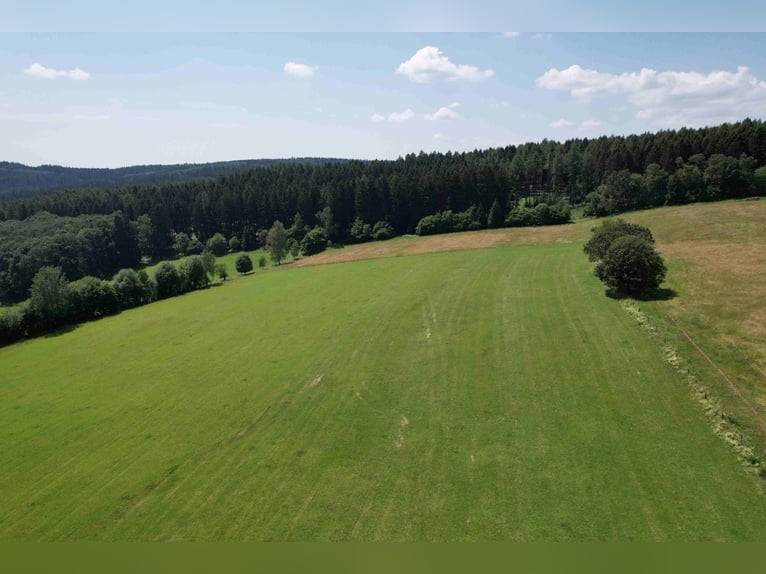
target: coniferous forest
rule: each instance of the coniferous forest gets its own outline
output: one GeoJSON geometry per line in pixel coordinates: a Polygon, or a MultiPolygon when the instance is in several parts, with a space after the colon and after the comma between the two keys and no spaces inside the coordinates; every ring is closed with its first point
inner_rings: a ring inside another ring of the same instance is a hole
{"type": "Polygon", "coordinates": [[[601,216],[655,206],[717,200],[763,194],[766,189],[766,123],[748,119],[741,122],[698,129],[683,129],[633,135],[541,142],[461,153],[411,154],[393,161],[284,162],[204,179],[165,184],[73,189],[0,202],[0,300],[14,302],[25,298],[37,271],[44,266],[59,265],[70,282],[87,275],[108,278],[121,268],[135,266],[142,256],[159,258],[179,252],[179,242],[201,246],[218,232],[242,249],[250,250],[263,244],[266,231],[279,219],[299,242],[313,229],[317,231],[303,249],[315,251],[317,240],[339,243],[364,241],[409,233],[425,234],[490,227],[537,225],[567,222],[571,207],[581,206],[585,214],[601,216]]]}

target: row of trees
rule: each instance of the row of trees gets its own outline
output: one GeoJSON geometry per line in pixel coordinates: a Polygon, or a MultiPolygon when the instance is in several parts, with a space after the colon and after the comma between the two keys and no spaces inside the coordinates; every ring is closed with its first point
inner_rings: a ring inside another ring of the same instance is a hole
{"type": "Polygon", "coordinates": [[[410,154],[394,161],[352,161],[319,165],[283,164],[247,170],[211,179],[158,186],[127,186],[116,189],[73,190],[0,204],[0,219],[24,219],[42,210],[59,215],[108,214],[121,210],[131,222],[148,215],[153,226],[146,236],[150,256],[164,256],[184,247],[173,243],[182,234],[199,240],[196,251],[218,232],[229,238],[236,237],[246,251],[254,248],[276,219],[291,227],[298,213],[305,227],[322,227],[328,240],[341,243],[368,236],[363,225],[370,224],[370,234],[379,221],[391,227],[395,234],[413,233],[423,217],[442,212],[463,213],[475,205],[488,215],[495,205],[495,221],[525,223],[532,218],[518,209],[524,198],[549,196],[567,199],[572,206],[586,202],[594,214],[614,213],[639,207],[744,196],[766,192],[766,125],[761,120],[747,120],[737,123],[693,130],[685,129],[648,134],[569,140],[563,143],[548,141],[463,153],[410,154]],[[328,227],[322,219],[328,209],[334,221],[328,227]]]}
{"type": "Polygon", "coordinates": [[[663,205],[674,205],[742,197],[766,192],[766,167],[757,168],[755,158],[744,154],[738,158],[721,154],[714,154],[708,158],[701,154],[694,154],[686,160],[678,158],[675,164],[675,170],[670,172],[656,163],[649,164],[643,173],[633,173],[626,169],[608,174],[603,183],[586,196],[586,214],[601,216],[637,209],[663,205]]]}
{"type": "MultiPolygon", "coordinates": [[[[69,281],[61,267],[43,266],[34,276],[29,292],[29,298],[20,306],[0,312],[0,345],[11,343],[24,337],[40,334],[62,326],[95,319],[195,290],[207,288],[216,276],[225,281],[229,274],[225,264],[216,262],[215,256],[207,251],[200,255],[193,255],[184,259],[177,265],[168,261],[160,264],[151,277],[143,270],[139,271],[129,268],[120,270],[111,281],[91,276],[86,276],[75,281],[69,281]]],[[[237,259],[236,266],[238,272],[245,274],[253,270],[253,263],[248,255],[244,254],[237,259]]]]}

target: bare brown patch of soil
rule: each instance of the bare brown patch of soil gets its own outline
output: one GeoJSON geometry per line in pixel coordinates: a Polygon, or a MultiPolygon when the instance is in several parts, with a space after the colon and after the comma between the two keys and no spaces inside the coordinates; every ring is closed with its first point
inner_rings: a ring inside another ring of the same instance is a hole
{"type": "Polygon", "coordinates": [[[590,225],[578,224],[532,228],[515,228],[453,233],[428,236],[406,236],[387,241],[373,242],[350,246],[340,249],[329,251],[297,261],[294,266],[299,267],[371,259],[470,249],[474,249],[521,244],[564,243],[586,239],[590,225]]]}
{"type": "Polygon", "coordinates": [[[322,379],[322,375],[320,375],[315,378],[315,380],[314,378],[310,384],[311,387],[315,387],[321,383],[322,379]]]}

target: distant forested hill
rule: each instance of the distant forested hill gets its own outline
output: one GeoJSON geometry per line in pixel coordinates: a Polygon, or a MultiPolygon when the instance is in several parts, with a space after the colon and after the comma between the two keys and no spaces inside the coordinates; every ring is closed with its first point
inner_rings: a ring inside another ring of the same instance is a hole
{"type": "Polygon", "coordinates": [[[332,158],[305,158],[261,159],[230,161],[199,164],[143,165],[111,169],[74,168],[51,165],[32,167],[17,163],[0,161],[0,199],[14,199],[32,196],[49,191],[77,188],[107,188],[139,184],[161,184],[187,181],[202,178],[214,177],[256,167],[265,167],[281,163],[298,163],[312,165],[343,162],[347,160],[332,158]]]}

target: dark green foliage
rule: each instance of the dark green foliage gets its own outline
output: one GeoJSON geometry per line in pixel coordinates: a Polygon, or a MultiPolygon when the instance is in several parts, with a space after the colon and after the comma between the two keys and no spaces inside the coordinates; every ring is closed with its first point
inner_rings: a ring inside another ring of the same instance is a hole
{"type": "MultiPolygon", "coordinates": [[[[714,127],[555,142],[549,141],[461,153],[410,154],[394,161],[353,161],[315,164],[283,163],[181,184],[131,185],[115,189],[76,189],[0,204],[0,220],[24,219],[44,210],[66,217],[88,213],[110,214],[120,210],[132,221],[145,214],[151,218],[151,246],[147,244],[148,230],[139,237],[142,252],[160,256],[172,250],[174,231],[183,231],[204,241],[219,231],[227,237],[238,236],[245,251],[264,246],[267,232],[275,220],[293,215],[289,235],[300,242],[306,229],[320,225],[332,242],[357,241],[366,236],[364,229],[351,231],[357,218],[363,222],[387,221],[397,234],[414,232],[420,220],[437,213],[450,213],[454,219],[428,220],[420,227],[423,234],[434,233],[433,226],[452,231],[498,226],[507,220],[510,225],[541,225],[556,222],[554,205],[563,197],[572,205],[586,204],[585,213],[598,216],[657,205],[739,197],[763,191],[765,184],[756,182],[756,174],[766,163],[766,124],[759,119],[714,127]],[[555,221],[545,222],[545,209],[538,204],[549,205],[549,214],[555,221]]],[[[60,265],[69,279],[86,274],[101,276],[101,272],[81,271],[79,275],[71,273],[66,258],[56,258],[43,263],[60,265]]],[[[127,239],[126,248],[115,247],[120,256],[132,257],[129,234],[117,234],[127,239]]],[[[196,241],[190,250],[181,249],[182,254],[201,253],[204,247],[196,241]]],[[[129,264],[122,259],[112,271],[129,264]]],[[[34,273],[26,275],[26,290],[34,273]]]]}
{"type": "Polygon", "coordinates": [[[243,274],[247,274],[253,270],[253,263],[251,258],[246,254],[241,254],[237,259],[235,263],[235,268],[238,273],[243,274]]]}
{"type": "Polygon", "coordinates": [[[216,260],[215,255],[209,251],[205,250],[200,256],[203,266],[208,277],[211,281],[215,276],[215,264],[216,260]]]}
{"type": "Polygon", "coordinates": [[[296,213],[294,217],[293,225],[288,229],[288,234],[290,238],[298,242],[302,241],[302,240],[305,235],[307,230],[302,217],[300,213],[296,213]]]}
{"type": "Polygon", "coordinates": [[[268,235],[268,229],[259,229],[255,235],[256,239],[256,247],[261,248],[265,247],[268,235]]]}
{"type": "MultiPolygon", "coordinates": [[[[115,262],[117,267],[126,267],[137,265],[140,261],[141,256],[135,227],[120,210],[113,215],[113,231],[112,236],[115,253],[115,262]]],[[[87,230],[81,230],[80,233],[87,233],[87,230]]]]}
{"type": "Polygon", "coordinates": [[[300,245],[298,241],[291,237],[288,241],[288,250],[293,258],[293,259],[297,259],[300,253],[300,245]]]}
{"type": "Polygon", "coordinates": [[[263,268],[266,267],[267,263],[267,260],[265,256],[263,255],[261,255],[258,260],[258,264],[259,268],[263,268]]]}
{"type": "Polygon", "coordinates": [[[396,234],[393,228],[387,221],[379,221],[374,224],[372,231],[372,239],[377,241],[382,240],[386,240],[391,238],[396,234]]]}
{"type": "Polygon", "coordinates": [[[0,313],[0,347],[14,342],[25,336],[27,329],[24,312],[19,309],[8,309],[0,313]]]}
{"type": "Polygon", "coordinates": [[[242,250],[242,243],[240,239],[236,236],[232,236],[230,239],[228,244],[230,251],[235,253],[242,250]]]}
{"type": "Polygon", "coordinates": [[[682,204],[704,199],[703,195],[706,191],[703,173],[701,169],[696,165],[687,163],[682,163],[678,169],[669,177],[666,199],[668,205],[682,204]]]}
{"type": "Polygon", "coordinates": [[[186,254],[191,255],[197,255],[201,254],[204,250],[204,245],[195,237],[190,240],[186,250],[186,254]]]}
{"type": "Polygon", "coordinates": [[[631,295],[639,295],[656,288],[663,282],[666,272],[666,267],[661,257],[655,250],[652,244],[641,237],[634,235],[626,235],[618,238],[611,244],[603,259],[596,267],[596,274],[606,285],[620,293],[631,295]]]}
{"type": "Polygon", "coordinates": [[[278,266],[282,261],[288,252],[288,237],[287,232],[280,220],[276,220],[267,234],[266,245],[272,259],[278,266]]]}
{"type": "Polygon", "coordinates": [[[140,254],[151,257],[155,254],[154,237],[154,228],[149,215],[143,214],[138,217],[136,221],[136,235],[140,254]]]}
{"type": "Polygon", "coordinates": [[[766,194],[766,166],[763,166],[754,171],[753,184],[753,193],[760,195],[766,194]]]}
{"type": "Polygon", "coordinates": [[[369,241],[372,237],[372,230],[370,224],[364,222],[361,218],[357,217],[354,221],[349,231],[349,239],[351,243],[359,243],[369,241]]]}
{"type": "Polygon", "coordinates": [[[70,310],[70,294],[67,280],[61,268],[45,266],[41,268],[34,276],[29,293],[29,310],[44,323],[55,323],[67,316],[70,310]]]}
{"type": "Polygon", "coordinates": [[[568,202],[564,199],[557,201],[553,206],[549,206],[546,202],[538,203],[532,207],[519,206],[511,210],[505,220],[505,225],[511,227],[522,227],[561,224],[570,222],[571,218],[571,211],[568,202]]]}
{"type": "Polygon", "coordinates": [[[487,224],[488,228],[498,228],[502,226],[504,219],[502,209],[497,199],[495,199],[492,204],[488,215],[487,224]]]}
{"type": "Polygon", "coordinates": [[[429,235],[449,232],[452,231],[454,226],[452,218],[452,212],[448,210],[448,211],[425,216],[419,221],[414,232],[418,235],[429,235]]]}
{"type": "Polygon", "coordinates": [[[316,219],[321,227],[322,227],[328,240],[332,241],[336,239],[337,229],[333,212],[330,206],[325,206],[322,210],[316,213],[316,219]]]}
{"type": "Polygon", "coordinates": [[[193,255],[182,260],[179,266],[179,272],[181,279],[181,283],[183,291],[190,291],[207,287],[209,283],[208,273],[202,256],[198,255],[193,255]]]}
{"type": "Polygon", "coordinates": [[[182,285],[181,276],[175,265],[171,262],[165,261],[158,266],[154,273],[154,279],[156,286],[157,299],[163,299],[175,296],[182,292],[182,285]]]}
{"type": "Polygon", "coordinates": [[[11,162],[0,162],[0,199],[35,195],[46,190],[82,188],[103,188],[142,184],[158,184],[170,182],[181,182],[204,178],[211,178],[223,173],[234,173],[247,169],[272,166],[282,163],[313,165],[322,165],[330,163],[341,163],[349,160],[334,158],[307,158],[239,160],[198,164],[140,165],[113,169],[91,168],[72,168],[49,165],[33,167],[11,162]]]}
{"type": "Polygon", "coordinates": [[[153,284],[149,279],[145,271],[136,272],[135,270],[128,268],[119,271],[112,283],[120,308],[127,309],[143,305],[151,302],[155,297],[155,290],[153,284]]]}
{"type": "Polygon", "coordinates": [[[55,216],[48,213],[41,213],[23,221],[0,221],[0,300],[7,302],[16,302],[24,299],[38,270],[45,266],[59,266],[68,279],[75,279],[88,275],[105,278],[111,276],[122,267],[138,265],[140,258],[134,226],[121,215],[85,215],[73,218],[55,216]]]}
{"type": "Polygon", "coordinates": [[[301,250],[303,254],[309,256],[323,251],[327,248],[328,240],[324,229],[320,227],[316,227],[308,232],[301,243],[301,250]]]}
{"type": "Polygon", "coordinates": [[[216,257],[221,257],[225,255],[228,251],[229,247],[228,243],[222,234],[216,232],[211,238],[207,240],[206,245],[206,250],[212,253],[216,257]]]}
{"type": "Polygon", "coordinates": [[[76,321],[87,320],[110,315],[116,313],[120,307],[114,287],[110,282],[91,276],[87,276],[69,284],[71,312],[72,318],[76,321]]]}
{"type": "Polygon", "coordinates": [[[466,211],[457,213],[450,210],[445,211],[424,217],[419,221],[414,232],[419,235],[428,235],[458,231],[473,230],[480,229],[486,226],[487,221],[487,217],[480,205],[471,205],[466,211]]]}
{"type": "Polygon", "coordinates": [[[593,234],[589,241],[584,245],[584,250],[591,261],[599,260],[604,258],[612,243],[618,238],[623,236],[630,235],[639,237],[648,243],[653,245],[654,241],[650,229],[640,225],[628,223],[621,219],[603,221],[600,225],[592,229],[593,234]]]}
{"type": "Polygon", "coordinates": [[[173,245],[173,249],[177,255],[181,256],[186,255],[191,241],[188,235],[183,232],[179,232],[174,235],[173,245]]]}

